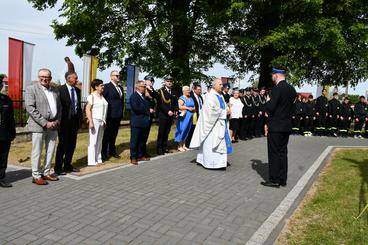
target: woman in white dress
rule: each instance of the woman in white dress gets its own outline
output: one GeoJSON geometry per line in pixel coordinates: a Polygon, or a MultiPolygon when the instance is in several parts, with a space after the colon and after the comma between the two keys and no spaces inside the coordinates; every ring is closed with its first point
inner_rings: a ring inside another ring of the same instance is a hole
{"type": "Polygon", "coordinates": [[[91,86],[94,91],[87,97],[86,113],[89,125],[89,135],[88,158],[88,166],[98,166],[102,164],[101,150],[102,146],[102,142],[106,121],[108,102],[104,99],[103,94],[104,86],[102,80],[98,79],[94,79],[91,83],[91,86]]]}
{"type": "Polygon", "coordinates": [[[231,136],[232,143],[238,142],[237,137],[238,132],[239,134],[240,127],[240,123],[242,116],[243,103],[241,102],[239,90],[234,90],[233,93],[233,97],[231,97],[229,101],[229,105],[231,113],[230,116],[230,123],[229,127],[231,136]]]}

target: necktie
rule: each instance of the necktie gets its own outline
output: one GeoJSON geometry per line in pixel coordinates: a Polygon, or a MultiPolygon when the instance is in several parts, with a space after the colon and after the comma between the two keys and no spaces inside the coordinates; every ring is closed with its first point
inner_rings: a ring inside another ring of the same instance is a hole
{"type": "Polygon", "coordinates": [[[120,98],[122,97],[122,92],[119,86],[116,86],[116,88],[119,94],[120,98]]]}
{"type": "Polygon", "coordinates": [[[198,98],[199,106],[200,110],[202,107],[202,102],[199,96],[198,98]]]}
{"type": "Polygon", "coordinates": [[[72,114],[74,115],[76,114],[75,101],[75,92],[74,94],[75,89],[73,88],[71,88],[71,96],[72,110],[72,114]]]}

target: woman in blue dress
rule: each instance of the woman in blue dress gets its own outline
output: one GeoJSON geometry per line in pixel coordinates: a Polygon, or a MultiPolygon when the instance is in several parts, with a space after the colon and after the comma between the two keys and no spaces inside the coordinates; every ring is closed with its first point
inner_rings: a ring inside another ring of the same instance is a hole
{"type": "Polygon", "coordinates": [[[178,102],[179,110],[179,116],[177,120],[175,138],[175,143],[176,141],[179,145],[178,146],[178,150],[183,152],[184,151],[189,150],[189,149],[185,147],[185,140],[188,135],[189,132],[192,125],[193,115],[194,112],[195,114],[195,105],[193,100],[190,96],[190,90],[189,86],[183,86],[182,93],[183,91],[183,95],[179,98],[178,102]]]}

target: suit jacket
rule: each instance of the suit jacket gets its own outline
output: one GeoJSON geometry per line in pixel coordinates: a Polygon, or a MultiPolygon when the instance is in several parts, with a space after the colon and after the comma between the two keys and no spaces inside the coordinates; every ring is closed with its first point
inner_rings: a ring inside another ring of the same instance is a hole
{"type": "Polygon", "coordinates": [[[11,98],[6,95],[0,93],[0,141],[11,141],[16,137],[16,133],[15,122],[13,104],[11,98]]]}
{"type": "Polygon", "coordinates": [[[131,114],[130,119],[130,123],[131,127],[133,127],[144,128],[149,126],[150,116],[150,105],[148,100],[143,95],[143,97],[138,94],[138,92],[134,92],[130,97],[131,114]]]}
{"type": "Polygon", "coordinates": [[[108,103],[107,119],[108,118],[120,118],[120,120],[123,116],[124,104],[124,91],[122,86],[118,85],[122,93],[122,97],[120,99],[120,96],[115,86],[112,82],[105,84],[104,89],[103,95],[104,97],[108,103]]]}
{"type": "MultiPolygon", "coordinates": [[[[68,88],[66,84],[63,85],[59,87],[59,92],[62,109],[61,126],[61,127],[69,125],[68,122],[71,120],[72,116],[72,110],[70,92],[69,94],[68,88]]],[[[81,92],[79,88],[75,87],[75,89],[77,96],[77,115],[79,123],[78,127],[78,129],[82,121],[83,117],[83,115],[81,105],[81,92]]]]}
{"type": "Polygon", "coordinates": [[[37,83],[28,87],[27,86],[25,97],[25,104],[26,110],[29,115],[28,124],[27,126],[29,131],[41,133],[47,130],[46,127],[47,122],[56,120],[61,121],[61,106],[58,89],[51,87],[50,89],[52,92],[56,101],[57,113],[55,118],[51,118],[51,110],[46,96],[41,85],[37,83]]]}
{"type": "Polygon", "coordinates": [[[169,111],[175,112],[178,108],[178,102],[176,97],[171,91],[171,94],[167,91],[165,87],[162,87],[158,92],[157,107],[158,113],[158,117],[161,118],[165,119],[166,118],[170,118],[170,116],[168,114],[169,111]]]}
{"type": "MultiPolygon", "coordinates": [[[[198,117],[199,115],[199,109],[200,111],[199,105],[193,91],[190,92],[190,96],[193,100],[195,105],[195,109],[198,117]]],[[[201,100],[202,104],[203,107],[203,99],[201,95],[200,96],[199,94],[198,99],[201,100]]]]}
{"type": "Polygon", "coordinates": [[[296,97],[296,92],[293,86],[289,85],[284,79],[272,88],[270,96],[270,100],[266,104],[266,110],[269,116],[268,123],[269,132],[290,132],[292,127],[292,116],[294,108],[294,104],[296,97]]]}

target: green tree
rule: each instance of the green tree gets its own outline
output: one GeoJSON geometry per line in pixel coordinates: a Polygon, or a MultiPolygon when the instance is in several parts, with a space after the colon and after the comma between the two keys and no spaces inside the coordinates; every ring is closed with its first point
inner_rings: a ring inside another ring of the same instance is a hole
{"type": "Polygon", "coordinates": [[[288,1],[274,0],[234,0],[228,13],[232,23],[228,29],[229,43],[234,46],[234,50],[230,50],[224,61],[232,68],[242,73],[251,72],[260,73],[259,86],[271,86],[270,73],[272,66],[287,67],[289,71],[289,80],[295,84],[317,82],[323,84],[344,85],[348,80],[352,86],[368,78],[368,5],[366,1],[360,0],[292,0],[288,1]]]}
{"type": "MultiPolygon", "coordinates": [[[[61,20],[54,20],[52,24],[56,39],[67,38],[67,45],[76,45],[75,51],[80,56],[86,53],[97,55],[100,60],[100,67],[105,68],[114,63],[123,67],[127,63],[136,64],[144,71],[159,77],[170,74],[181,84],[187,84],[194,79],[207,79],[203,72],[214,64],[216,55],[224,49],[223,34],[226,21],[226,11],[230,5],[231,0],[93,0],[65,0],[59,10],[61,20]]],[[[55,7],[57,0],[28,0],[38,10],[55,7]]]]}

